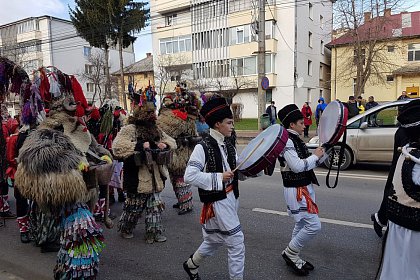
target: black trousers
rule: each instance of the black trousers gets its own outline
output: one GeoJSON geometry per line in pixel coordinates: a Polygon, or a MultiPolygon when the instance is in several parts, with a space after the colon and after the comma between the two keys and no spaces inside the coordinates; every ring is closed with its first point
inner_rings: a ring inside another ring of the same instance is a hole
{"type": "Polygon", "coordinates": [[[16,200],[16,214],[18,218],[21,217],[28,215],[29,211],[29,206],[28,199],[22,196],[22,195],[19,190],[15,187],[14,190],[14,196],[16,200]]]}
{"type": "Polygon", "coordinates": [[[310,125],[305,125],[304,134],[304,136],[309,136],[309,129],[310,125]]]}

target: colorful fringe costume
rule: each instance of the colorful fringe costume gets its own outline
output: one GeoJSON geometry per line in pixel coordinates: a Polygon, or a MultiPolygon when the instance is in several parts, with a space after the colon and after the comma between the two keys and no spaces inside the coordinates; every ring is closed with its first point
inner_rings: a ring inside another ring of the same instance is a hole
{"type": "Polygon", "coordinates": [[[181,215],[191,211],[193,207],[192,193],[191,186],[184,182],[184,174],[190,156],[195,146],[201,139],[198,135],[196,127],[196,120],[198,116],[198,112],[199,104],[198,100],[194,94],[189,92],[183,87],[179,86],[175,98],[167,97],[163,100],[162,107],[159,113],[157,123],[160,129],[176,140],[178,148],[174,152],[172,163],[168,166],[171,182],[176,196],[178,200],[176,207],[179,208],[179,213],[181,215]]]}
{"type": "Polygon", "coordinates": [[[164,203],[159,195],[164,188],[165,180],[170,177],[165,163],[158,163],[157,158],[162,151],[157,147],[162,143],[166,144],[167,149],[176,149],[176,141],[168,136],[158,128],[155,121],[156,119],[155,107],[152,101],[155,95],[146,95],[152,90],[150,89],[142,95],[138,96],[140,100],[134,100],[135,104],[134,114],[128,120],[128,125],[122,128],[113,142],[112,147],[113,153],[116,157],[124,160],[124,168],[123,185],[124,189],[127,193],[122,215],[119,222],[118,229],[124,238],[133,238],[132,234],[137,222],[143,211],[146,212],[145,222],[146,226],[146,231],[145,235],[147,243],[162,242],[167,239],[162,235],[163,229],[161,222],[161,214],[164,208],[164,203]],[[148,144],[150,145],[150,150],[143,147],[148,144]],[[156,151],[157,153],[152,155],[152,151],[156,151]]]}

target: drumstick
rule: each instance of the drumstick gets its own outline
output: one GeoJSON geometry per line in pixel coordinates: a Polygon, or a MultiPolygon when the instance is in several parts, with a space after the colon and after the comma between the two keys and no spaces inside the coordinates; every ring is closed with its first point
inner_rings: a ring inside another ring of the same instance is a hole
{"type": "Polygon", "coordinates": [[[264,142],[264,137],[256,146],[238,166],[232,171],[233,173],[237,171],[252,155],[260,145],[264,142]]]}

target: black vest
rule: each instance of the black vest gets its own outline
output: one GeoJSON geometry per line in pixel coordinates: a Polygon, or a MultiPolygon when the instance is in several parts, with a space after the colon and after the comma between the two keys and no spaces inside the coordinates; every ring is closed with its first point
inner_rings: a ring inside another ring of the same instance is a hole
{"type": "MultiPolygon", "coordinates": [[[[313,170],[305,171],[296,173],[290,170],[288,171],[283,171],[281,172],[283,180],[283,184],[286,188],[307,186],[312,183],[313,184],[319,185],[318,181],[313,170]]],[[[300,159],[306,159],[311,155],[308,150],[305,144],[299,137],[300,136],[290,133],[289,134],[289,138],[293,143],[297,153],[300,159]]],[[[279,159],[281,164],[284,166],[284,158],[280,157],[279,159]]]]}
{"type": "MultiPolygon", "coordinates": [[[[198,144],[202,145],[205,153],[206,161],[206,173],[224,173],[223,164],[223,159],[217,142],[212,136],[207,136],[198,144]]],[[[223,184],[223,190],[217,191],[207,191],[199,188],[198,190],[201,203],[209,203],[225,199],[227,196],[225,189],[225,184],[223,184]]],[[[227,158],[231,171],[236,167],[236,151],[233,145],[230,142],[226,141],[225,142],[227,149],[227,158]]],[[[238,180],[238,176],[236,171],[234,177],[232,184],[233,184],[233,191],[236,199],[239,197],[238,180]]]]}

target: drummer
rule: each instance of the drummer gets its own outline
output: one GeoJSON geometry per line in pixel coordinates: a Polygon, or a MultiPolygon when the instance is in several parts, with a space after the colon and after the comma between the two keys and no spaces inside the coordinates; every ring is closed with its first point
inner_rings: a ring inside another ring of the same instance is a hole
{"type": "Polygon", "coordinates": [[[230,141],[224,141],[226,137],[230,137],[233,130],[233,115],[225,98],[215,98],[205,103],[200,112],[210,128],[210,133],[197,145],[192,153],[187,166],[184,177],[185,182],[198,187],[200,199],[204,204],[202,210],[200,220],[202,226],[203,242],[193,255],[184,262],[183,267],[189,276],[191,280],[199,280],[198,268],[205,258],[213,255],[220,246],[225,245],[228,249],[228,263],[230,279],[243,280],[245,254],[244,237],[237,212],[239,204],[238,200],[239,194],[237,173],[232,172],[236,165],[236,150],[230,141]]]}
{"type": "Polygon", "coordinates": [[[281,174],[283,179],[285,202],[286,200],[288,214],[294,218],[295,224],[292,234],[292,238],[287,247],[283,250],[282,255],[287,265],[291,267],[296,274],[304,276],[309,274],[309,272],[315,268],[311,263],[300,258],[300,253],[302,249],[311,239],[317,235],[321,228],[321,224],[318,215],[318,208],[315,202],[315,194],[313,184],[319,185],[313,169],[321,163],[320,160],[324,154],[324,150],[320,147],[316,149],[313,155],[310,154],[304,142],[298,136],[303,134],[305,128],[304,121],[304,117],[298,107],[294,103],[284,107],[279,111],[278,116],[283,125],[287,128],[289,137],[285,147],[279,158],[281,165],[281,174]]]}

